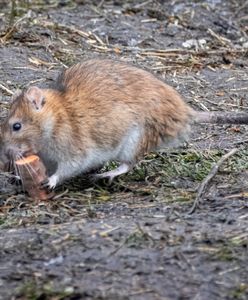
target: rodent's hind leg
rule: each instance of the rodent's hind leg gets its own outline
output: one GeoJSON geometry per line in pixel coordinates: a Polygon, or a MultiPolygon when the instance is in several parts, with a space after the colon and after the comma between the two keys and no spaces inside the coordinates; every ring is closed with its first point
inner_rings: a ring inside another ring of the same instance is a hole
{"type": "Polygon", "coordinates": [[[120,166],[113,170],[109,171],[99,174],[94,174],[93,176],[95,180],[99,179],[108,178],[110,183],[111,183],[114,178],[119,175],[127,173],[131,168],[132,170],[132,165],[127,163],[122,163],[120,166]]]}

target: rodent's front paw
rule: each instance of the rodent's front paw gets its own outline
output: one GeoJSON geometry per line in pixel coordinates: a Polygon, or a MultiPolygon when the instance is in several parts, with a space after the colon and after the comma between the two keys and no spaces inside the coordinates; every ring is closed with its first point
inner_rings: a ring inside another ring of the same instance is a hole
{"type": "Polygon", "coordinates": [[[52,176],[48,178],[48,186],[50,189],[54,189],[56,186],[58,182],[58,176],[56,175],[52,175],[52,176]]]}
{"type": "Polygon", "coordinates": [[[58,176],[54,174],[55,175],[53,175],[47,179],[42,183],[42,186],[48,187],[50,189],[54,189],[56,186],[58,182],[58,176]]]}

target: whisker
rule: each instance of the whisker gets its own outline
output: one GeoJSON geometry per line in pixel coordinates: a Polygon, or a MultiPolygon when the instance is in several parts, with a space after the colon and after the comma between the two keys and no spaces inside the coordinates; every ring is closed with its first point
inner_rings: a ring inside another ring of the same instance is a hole
{"type": "MultiPolygon", "coordinates": [[[[31,164],[27,164],[23,165],[26,169],[30,176],[33,181],[34,182],[35,182],[34,178],[35,178],[36,171],[32,166],[31,164]]],[[[24,158],[20,153],[22,159],[24,158]]]]}
{"type": "MultiPolygon", "coordinates": [[[[20,178],[21,182],[22,191],[25,192],[25,185],[22,177],[23,177],[21,173],[21,171],[18,165],[13,161],[13,164],[16,172],[20,178]]],[[[16,155],[16,159],[20,159],[21,158],[21,154],[17,154],[19,155],[16,155]]]]}
{"type": "MultiPolygon", "coordinates": [[[[28,163],[28,164],[23,165],[27,170],[29,173],[32,178],[32,175],[36,173],[35,169],[32,167],[32,165],[28,163]]],[[[23,156],[22,158],[24,158],[23,156]]]]}
{"type": "MultiPolygon", "coordinates": [[[[25,164],[25,167],[29,168],[33,173],[34,175],[36,172],[36,171],[30,163],[29,164],[25,164]]],[[[22,158],[24,158],[23,155],[22,158]]]]}
{"type": "Polygon", "coordinates": [[[16,174],[15,171],[15,166],[14,159],[11,159],[9,163],[8,169],[9,167],[9,172],[12,172],[12,176],[15,180],[16,181],[21,179],[20,176],[20,174],[16,174]],[[14,175],[13,173],[14,171],[14,175]]]}
{"type": "Polygon", "coordinates": [[[15,163],[13,163],[14,169],[15,175],[16,173],[16,178],[19,177],[20,179],[21,186],[23,193],[25,190],[25,189],[21,174],[21,173],[18,167],[15,163]]]}

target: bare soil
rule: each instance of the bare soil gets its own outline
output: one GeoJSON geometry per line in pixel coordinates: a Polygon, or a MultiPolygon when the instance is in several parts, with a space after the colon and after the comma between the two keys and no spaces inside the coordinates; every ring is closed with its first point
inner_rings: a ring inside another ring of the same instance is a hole
{"type": "MultiPolygon", "coordinates": [[[[85,175],[64,184],[56,190],[58,198],[45,202],[35,202],[9,184],[5,175],[1,174],[0,224],[0,299],[85,299],[112,300],[189,299],[248,299],[248,189],[247,126],[205,125],[194,127],[188,144],[176,149],[147,155],[130,174],[122,176],[110,185],[105,182],[92,183],[85,175]],[[240,150],[221,166],[220,170],[207,187],[195,212],[189,214],[200,184],[209,173],[213,165],[229,150],[236,147],[240,150]]],[[[24,1],[16,1],[16,8],[11,10],[10,1],[0,1],[0,100],[1,116],[5,117],[12,92],[19,88],[24,88],[32,84],[44,86],[53,82],[61,69],[74,63],[92,57],[107,57],[126,61],[151,71],[178,90],[189,104],[199,110],[248,111],[248,2],[243,0],[173,1],[83,1],[24,1]]]]}

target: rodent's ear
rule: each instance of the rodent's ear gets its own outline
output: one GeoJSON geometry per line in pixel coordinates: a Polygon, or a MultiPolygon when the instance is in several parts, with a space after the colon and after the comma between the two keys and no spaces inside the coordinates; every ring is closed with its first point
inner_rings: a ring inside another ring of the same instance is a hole
{"type": "Polygon", "coordinates": [[[39,88],[35,86],[31,87],[30,87],[25,94],[26,99],[30,102],[35,110],[40,111],[43,107],[45,103],[45,98],[42,89],[39,88]]]}

